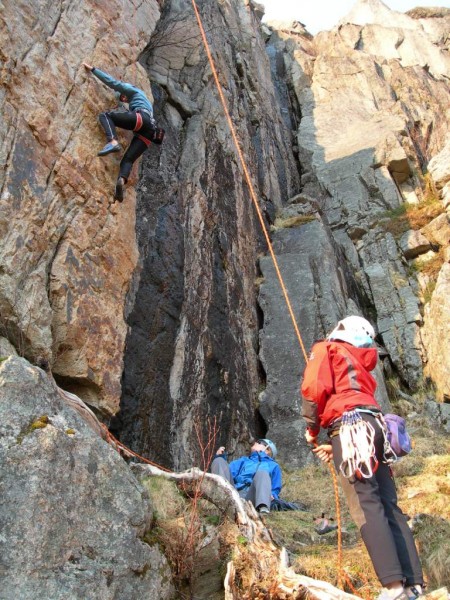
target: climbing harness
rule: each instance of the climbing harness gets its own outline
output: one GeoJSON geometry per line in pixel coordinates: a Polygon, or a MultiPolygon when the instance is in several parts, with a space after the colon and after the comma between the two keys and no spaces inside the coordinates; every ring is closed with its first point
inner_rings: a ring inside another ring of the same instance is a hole
{"type": "Polygon", "coordinates": [[[380,428],[383,435],[383,463],[390,464],[396,463],[400,456],[407,454],[411,450],[410,439],[404,426],[404,419],[395,415],[384,415],[380,412],[369,409],[357,408],[357,409],[343,413],[339,433],[342,450],[342,461],[340,467],[340,471],[344,477],[349,478],[355,476],[359,478],[370,478],[376,471],[378,467],[378,461],[376,457],[374,444],[375,428],[361,417],[361,413],[371,414],[376,419],[375,423],[380,428]],[[397,429],[401,428],[403,448],[398,440],[399,434],[397,429]]]}
{"type": "Polygon", "coordinates": [[[155,119],[151,116],[150,112],[144,109],[140,109],[135,112],[136,118],[136,125],[133,131],[138,138],[142,141],[148,146],[153,142],[158,145],[161,145],[164,139],[165,134],[165,130],[163,128],[157,127],[155,119]],[[150,116],[151,126],[151,131],[150,138],[146,137],[141,134],[136,133],[142,128],[144,124],[143,119],[141,113],[145,113],[150,116]]]}

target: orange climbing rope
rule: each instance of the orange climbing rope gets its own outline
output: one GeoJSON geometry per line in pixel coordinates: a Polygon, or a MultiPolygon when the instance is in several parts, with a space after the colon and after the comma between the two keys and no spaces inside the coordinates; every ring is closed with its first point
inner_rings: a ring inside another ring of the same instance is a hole
{"type": "Polygon", "coordinates": [[[121,454],[123,454],[128,457],[132,456],[146,463],[166,472],[172,473],[173,471],[162,466],[141,456],[130,449],[121,442],[115,438],[103,423],[102,426],[105,436],[105,440],[117,450],[121,454]]]}
{"type": "Polygon", "coordinates": [[[214,61],[211,53],[202,22],[195,0],[191,0],[200,30],[206,53],[209,61],[226,119],[228,123],[238,156],[249,190],[257,215],[261,225],[274,266],[288,309],[298,341],[306,362],[308,358],[307,354],[295,317],[287,291],[285,284],[283,280],[268,232],[262,214],[250,176],[239,142],[235,127],[230,116],[218,76],[214,61]]]}
{"type": "MultiPolygon", "coordinates": [[[[231,118],[219,79],[218,75],[203,25],[202,20],[197,7],[196,0],[191,0],[196,17],[205,49],[226,119],[228,123],[242,169],[249,189],[250,195],[258,217],[273,263],[292,322],[301,349],[306,362],[308,362],[308,357],[305,348],[282,275],[279,266],[258,202],[256,195],[242,151],[239,142],[235,127],[231,118]]],[[[342,588],[342,582],[344,578],[354,593],[355,589],[342,567],[342,531],[339,492],[336,472],[332,464],[328,463],[332,478],[335,496],[336,509],[338,525],[338,586],[342,588]]]]}

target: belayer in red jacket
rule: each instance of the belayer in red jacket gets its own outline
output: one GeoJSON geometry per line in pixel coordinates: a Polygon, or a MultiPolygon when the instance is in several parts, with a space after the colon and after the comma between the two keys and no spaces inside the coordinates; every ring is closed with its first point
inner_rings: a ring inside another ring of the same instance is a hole
{"type": "Polygon", "coordinates": [[[378,597],[379,600],[408,600],[419,597],[422,593],[423,575],[413,537],[405,516],[397,504],[397,494],[390,467],[386,460],[386,433],[381,417],[381,409],[374,397],[376,382],[370,373],[377,364],[378,353],[373,343],[375,335],[374,329],[366,319],[356,316],[350,316],[340,321],[328,337],[313,346],[310,358],[305,370],[301,390],[303,398],[303,415],[307,424],[306,439],[308,443],[315,443],[321,427],[327,429],[332,443],[318,446],[313,450],[320,459],[328,462],[332,457],[340,478],[352,517],[359,529],[383,589],[378,597]]]}

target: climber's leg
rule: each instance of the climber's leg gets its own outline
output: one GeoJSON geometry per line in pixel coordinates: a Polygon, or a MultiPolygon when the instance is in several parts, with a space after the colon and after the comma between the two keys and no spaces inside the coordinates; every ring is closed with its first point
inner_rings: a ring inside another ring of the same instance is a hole
{"type": "Polygon", "coordinates": [[[123,200],[124,186],[128,180],[133,164],[143,153],[147,148],[147,144],[138,137],[134,136],[120,163],[119,176],[116,184],[114,198],[121,203],[123,200]]]}
{"type": "Polygon", "coordinates": [[[129,130],[133,130],[135,129],[138,117],[135,112],[129,111],[125,112],[119,111],[110,111],[99,114],[99,121],[104,131],[107,138],[107,143],[104,147],[98,154],[98,156],[104,156],[108,154],[121,151],[121,147],[117,138],[116,126],[123,129],[129,130]]]}

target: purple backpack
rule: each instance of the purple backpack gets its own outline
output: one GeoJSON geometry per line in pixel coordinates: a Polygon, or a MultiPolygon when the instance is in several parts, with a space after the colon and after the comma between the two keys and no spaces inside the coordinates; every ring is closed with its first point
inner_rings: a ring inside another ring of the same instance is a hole
{"type": "Polygon", "coordinates": [[[394,414],[387,414],[383,416],[387,427],[387,434],[390,445],[397,457],[401,457],[410,453],[412,449],[411,439],[406,429],[406,423],[404,418],[394,414]]]}

